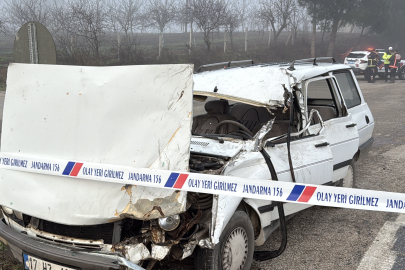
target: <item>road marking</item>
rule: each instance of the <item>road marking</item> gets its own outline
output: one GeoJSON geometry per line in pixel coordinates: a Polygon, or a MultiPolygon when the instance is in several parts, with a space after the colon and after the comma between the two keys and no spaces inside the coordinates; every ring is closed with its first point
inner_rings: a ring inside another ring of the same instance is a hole
{"type": "Polygon", "coordinates": [[[392,249],[396,241],[396,234],[398,230],[403,226],[405,226],[405,214],[400,214],[395,221],[387,221],[384,225],[380,230],[374,241],[365,254],[358,267],[357,270],[368,270],[391,269],[396,261],[397,253],[392,249]]]}

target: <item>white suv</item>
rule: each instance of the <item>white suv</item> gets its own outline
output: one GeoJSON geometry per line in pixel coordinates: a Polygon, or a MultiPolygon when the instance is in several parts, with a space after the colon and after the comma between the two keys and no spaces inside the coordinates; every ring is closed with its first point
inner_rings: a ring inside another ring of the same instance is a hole
{"type": "Polygon", "coordinates": [[[344,63],[345,64],[351,66],[355,74],[363,74],[366,78],[365,71],[366,70],[368,63],[368,55],[371,53],[368,51],[353,51],[345,58],[344,63]]]}

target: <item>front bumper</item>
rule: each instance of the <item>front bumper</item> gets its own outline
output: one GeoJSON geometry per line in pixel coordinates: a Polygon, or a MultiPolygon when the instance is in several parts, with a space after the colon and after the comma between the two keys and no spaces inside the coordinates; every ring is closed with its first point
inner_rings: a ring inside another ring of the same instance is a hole
{"type": "MultiPolygon", "coordinates": [[[[85,252],[81,249],[75,248],[70,248],[65,246],[59,245],[47,240],[38,240],[28,236],[28,235],[21,233],[6,225],[3,220],[0,220],[0,238],[6,241],[14,257],[22,263],[23,257],[23,252],[48,261],[56,262],[56,263],[73,267],[79,268],[83,270],[92,269],[96,270],[109,269],[120,269],[119,261],[123,262],[123,258],[117,256],[91,253],[85,252]]],[[[143,269],[139,267],[138,269],[143,269]]]]}

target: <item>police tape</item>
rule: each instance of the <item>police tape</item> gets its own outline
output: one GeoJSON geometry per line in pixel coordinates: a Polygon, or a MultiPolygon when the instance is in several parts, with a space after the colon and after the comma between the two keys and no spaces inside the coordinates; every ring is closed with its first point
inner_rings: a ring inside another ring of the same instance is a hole
{"type": "MultiPolygon", "coordinates": [[[[0,174],[2,169],[67,177],[117,183],[128,185],[138,185],[148,187],[180,190],[184,191],[234,196],[238,197],[305,204],[366,210],[405,213],[405,194],[370,190],[357,189],[277,181],[261,179],[251,179],[228,176],[159,170],[86,162],[80,162],[29,156],[18,154],[1,152],[0,157],[0,174]]],[[[12,179],[5,179],[11,182],[12,179]]]]}

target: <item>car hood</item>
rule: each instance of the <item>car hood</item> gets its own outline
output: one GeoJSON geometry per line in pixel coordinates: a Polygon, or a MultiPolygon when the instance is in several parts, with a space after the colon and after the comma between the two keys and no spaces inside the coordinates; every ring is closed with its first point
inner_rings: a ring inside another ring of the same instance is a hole
{"type": "MultiPolygon", "coordinates": [[[[16,64],[10,64],[8,71],[7,88],[4,108],[1,147],[2,152],[22,154],[32,156],[83,161],[146,168],[187,171],[188,167],[192,117],[192,103],[193,65],[172,65],[96,67],[16,64]]],[[[185,211],[186,193],[167,190],[160,190],[137,186],[123,186],[119,184],[30,173],[1,169],[0,188],[0,203],[23,213],[54,222],[73,225],[86,225],[102,223],[128,217],[140,219],[152,219],[185,211]]]]}

